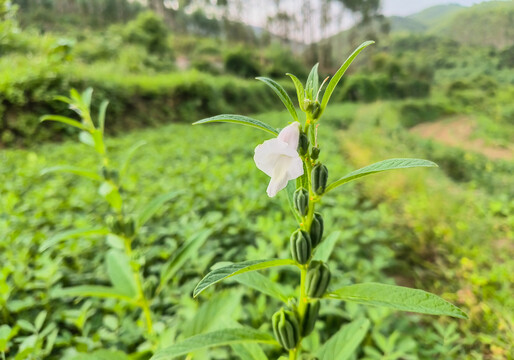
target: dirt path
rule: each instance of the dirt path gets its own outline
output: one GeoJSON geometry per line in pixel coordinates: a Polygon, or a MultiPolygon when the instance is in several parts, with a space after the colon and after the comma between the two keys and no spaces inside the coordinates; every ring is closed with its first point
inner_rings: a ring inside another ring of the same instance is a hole
{"type": "Polygon", "coordinates": [[[413,127],[410,131],[424,138],[428,138],[433,139],[447,145],[457,147],[482,154],[491,159],[495,159],[514,160],[514,147],[506,148],[486,145],[483,139],[473,139],[471,138],[476,126],[472,118],[461,116],[453,120],[443,120],[435,122],[425,123],[413,127]]]}

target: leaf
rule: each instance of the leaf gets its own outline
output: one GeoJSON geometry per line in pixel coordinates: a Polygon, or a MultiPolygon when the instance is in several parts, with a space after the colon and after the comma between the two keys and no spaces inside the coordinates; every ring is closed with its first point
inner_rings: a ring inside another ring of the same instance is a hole
{"type": "Polygon", "coordinates": [[[90,132],[85,131],[81,131],[79,134],[79,141],[82,142],[82,143],[92,147],[95,147],[95,141],[93,137],[90,132]]]}
{"type": "Polygon", "coordinates": [[[272,79],[265,77],[257,77],[256,79],[263,82],[272,88],[275,93],[276,93],[283,103],[295,121],[298,121],[298,116],[295,108],[291,99],[283,87],[272,79]]]}
{"type": "Polygon", "coordinates": [[[47,311],[43,310],[37,316],[34,323],[35,328],[39,331],[41,330],[47,315],[47,311]]]}
{"type": "Polygon", "coordinates": [[[98,118],[99,128],[102,134],[104,133],[105,127],[105,118],[106,110],[109,104],[109,101],[105,100],[103,100],[100,105],[98,114],[98,118]]]}
{"type": "Polygon", "coordinates": [[[78,100],[83,104],[85,108],[89,109],[90,107],[93,90],[94,89],[90,87],[88,88],[82,92],[82,95],[76,100],[78,100]]]}
{"type": "Polygon", "coordinates": [[[115,249],[110,249],[107,253],[106,258],[107,272],[112,284],[119,292],[129,297],[134,298],[137,296],[138,292],[134,273],[130,265],[130,261],[127,255],[115,249]]]}
{"type": "Polygon", "coordinates": [[[105,228],[88,228],[86,229],[77,229],[65,231],[56,234],[51,237],[40,245],[39,251],[43,252],[56,244],[60,242],[71,238],[84,237],[96,235],[105,235],[109,234],[109,230],[105,228]]]}
{"type": "Polygon", "coordinates": [[[123,177],[126,172],[128,168],[129,162],[138,149],[145,145],[146,145],[146,141],[142,140],[141,140],[130,147],[126,152],[121,162],[120,171],[120,176],[123,177]]]}
{"type": "Polygon", "coordinates": [[[130,360],[131,358],[127,355],[121,351],[113,350],[100,349],[95,351],[88,354],[82,353],[78,353],[77,355],[73,356],[73,360],[130,360]]]}
{"type": "Polygon", "coordinates": [[[58,288],[51,290],[51,298],[72,297],[91,297],[108,298],[112,298],[125,301],[132,304],[136,304],[135,299],[127,296],[115,288],[107,286],[89,285],[85,285],[81,286],[72,287],[64,288],[58,288]]]}
{"type": "Polygon", "coordinates": [[[57,115],[45,115],[40,118],[40,122],[49,121],[53,121],[62,123],[87,131],[88,129],[87,127],[80,122],[71,118],[63,116],[57,115]]]}
{"type": "Polygon", "coordinates": [[[252,343],[241,343],[237,344],[230,345],[236,354],[242,360],[268,360],[268,358],[262,349],[258,344],[252,343]]]}
{"type": "Polygon", "coordinates": [[[304,105],[305,95],[305,91],[303,86],[301,82],[295,75],[288,73],[286,73],[292,80],[294,84],[296,89],[299,106],[301,110],[305,110],[304,105]]]}
{"type": "Polygon", "coordinates": [[[374,41],[366,41],[359,46],[347,59],[338,70],[334,75],[330,81],[324,93],[321,105],[321,111],[320,116],[325,109],[334,90],[347,69],[362,50],[368,46],[374,43],[374,41]]]}
{"type": "Polygon", "coordinates": [[[219,282],[227,278],[247,272],[263,269],[271,267],[291,265],[296,265],[296,262],[290,259],[275,259],[273,260],[253,260],[229,265],[212,271],[205,276],[198,284],[194,290],[193,295],[195,297],[199,295],[204,290],[210,286],[219,282]]]}
{"type": "Polygon", "coordinates": [[[305,90],[307,98],[311,100],[315,100],[314,98],[316,95],[318,91],[319,85],[318,73],[318,69],[319,63],[316,63],[311,70],[308,77],[306,84],[306,88],[305,90]]]}
{"type": "Polygon", "coordinates": [[[433,294],[421,290],[398,286],[375,283],[364,283],[344,287],[328,294],[328,298],[358,303],[366,305],[381,306],[387,307],[399,310],[434,315],[445,315],[465,319],[469,318],[464,312],[452,304],[441,298],[433,294]]]}
{"type": "Polygon", "coordinates": [[[254,127],[272,134],[277,137],[278,131],[269,125],[260,121],[246,116],[229,114],[218,115],[213,117],[202,119],[192,124],[197,125],[201,124],[219,122],[223,122],[234,123],[254,127]]]}
{"type": "Polygon", "coordinates": [[[62,166],[56,166],[43,169],[40,173],[41,176],[51,173],[56,172],[63,172],[70,173],[98,181],[103,181],[102,177],[97,173],[83,168],[71,166],[64,165],[62,166]]]}
{"type": "Polygon", "coordinates": [[[438,165],[433,162],[426,160],[421,159],[403,158],[392,159],[384,160],[354,171],[348,174],[331,184],[327,187],[326,192],[346,183],[352,181],[361,177],[376,173],[385,171],[390,170],[406,168],[423,167],[438,167],[438,165]]]}
{"type": "Polygon", "coordinates": [[[100,186],[98,190],[99,194],[106,199],[110,206],[119,212],[121,211],[122,203],[122,199],[118,189],[112,182],[104,181],[100,186]]]}
{"type": "Polygon", "coordinates": [[[162,194],[156,197],[149,202],[143,209],[139,214],[137,218],[137,222],[139,227],[143,225],[158,211],[161,206],[175,197],[183,191],[173,191],[168,193],[162,194]]]}
{"type": "Polygon", "coordinates": [[[182,245],[174,255],[174,256],[169,263],[167,263],[161,273],[161,277],[159,286],[155,293],[160,293],[165,285],[172,279],[175,274],[190,257],[197,254],[199,249],[205,242],[210,235],[212,231],[210,230],[204,230],[196,235],[187,242],[182,245]]]}
{"type": "Polygon", "coordinates": [[[291,289],[288,290],[284,285],[278,284],[272,281],[267,277],[259,273],[255,272],[250,272],[238,275],[235,279],[238,282],[248,287],[252,288],[265,294],[271,297],[273,297],[284,302],[288,301],[289,297],[294,296],[291,289]]]}
{"type": "Polygon", "coordinates": [[[184,355],[197,350],[220,346],[242,343],[264,343],[278,345],[270,334],[250,328],[237,328],[235,329],[225,329],[198,335],[189,338],[181,342],[158,351],[156,353],[150,360],[157,360],[172,359],[179,356],[184,355]]]}
{"type": "Polygon", "coordinates": [[[330,259],[329,258],[333,251],[335,245],[341,235],[341,231],[336,231],[331,233],[328,237],[321,242],[316,249],[312,260],[316,260],[326,262],[330,259]]]}
{"type": "Polygon", "coordinates": [[[370,324],[369,320],[365,319],[357,319],[342,327],[322,346],[316,352],[317,357],[321,360],[345,360],[350,359],[366,335],[368,331],[370,324]]]}

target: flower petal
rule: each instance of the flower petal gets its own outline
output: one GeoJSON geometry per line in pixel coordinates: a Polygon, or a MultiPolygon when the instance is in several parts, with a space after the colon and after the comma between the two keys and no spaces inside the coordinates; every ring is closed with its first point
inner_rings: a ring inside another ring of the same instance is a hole
{"type": "Polygon", "coordinates": [[[288,144],[288,146],[296,151],[298,147],[299,138],[300,132],[299,128],[301,123],[297,122],[293,122],[293,123],[284,128],[279,134],[277,138],[288,144]]]}
{"type": "Polygon", "coordinates": [[[258,145],[255,150],[254,160],[258,168],[269,176],[273,176],[273,170],[275,167],[281,156],[292,157],[297,157],[298,153],[290,148],[288,144],[276,138],[265,141],[263,144],[258,145]]]}
{"type": "Polygon", "coordinates": [[[286,187],[288,180],[288,166],[291,159],[290,157],[281,157],[273,170],[273,174],[267,189],[267,193],[269,197],[273,197],[281,190],[286,187]]]}
{"type": "Polygon", "coordinates": [[[290,180],[296,179],[304,174],[304,171],[303,162],[299,156],[295,157],[290,160],[288,168],[287,173],[287,179],[290,180]]]}

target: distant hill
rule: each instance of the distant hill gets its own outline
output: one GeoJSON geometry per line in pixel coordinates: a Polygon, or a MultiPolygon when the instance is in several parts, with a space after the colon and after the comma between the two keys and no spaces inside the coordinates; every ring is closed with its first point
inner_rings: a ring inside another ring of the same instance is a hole
{"type": "Polygon", "coordinates": [[[466,9],[464,6],[456,4],[448,4],[444,5],[439,5],[428,8],[412,15],[405,17],[408,19],[425,25],[425,30],[436,25],[445,20],[450,16],[461,10],[466,9]]]}
{"type": "Polygon", "coordinates": [[[436,24],[427,30],[431,34],[438,35],[451,38],[459,42],[472,45],[489,45],[499,48],[503,48],[507,46],[514,45],[514,2],[510,1],[491,1],[475,5],[469,8],[466,8],[454,13],[440,22],[436,24]]]}

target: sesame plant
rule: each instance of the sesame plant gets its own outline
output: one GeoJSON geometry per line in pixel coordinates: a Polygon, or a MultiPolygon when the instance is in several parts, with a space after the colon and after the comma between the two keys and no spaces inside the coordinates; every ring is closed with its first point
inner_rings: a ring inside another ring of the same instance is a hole
{"type": "Polygon", "coordinates": [[[320,205],[325,198],[345,184],[369,175],[391,170],[419,167],[437,167],[435,163],[427,160],[408,158],[397,158],[381,161],[351,172],[334,180],[329,179],[329,171],[323,160],[323,140],[317,137],[317,127],[323,124],[322,118],[331,96],[346,70],[360,52],[374,42],[368,41],[358,47],[342,65],[332,78],[319,84],[317,64],[313,67],[304,86],[296,76],[287,74],[292,80],[296,89],[299,107],[305,118],[299,116],[293,102],[281,85],[271,79],[262,77],[256,78],[269,86],[276,93],[291,115],[290,121],[279,131],[266,123],[246,116],[228,114],[211,117],[198,121],[194,125],[221,122],[250,126],[274,136],[255,148],[254,160],[257,167],[271,178],[266,191],[270,198],[285,188],[298,228],[292,233],[286,246],[290,248],[291,258],[253,260],[217,267],[203,278],[195,288],[193,296],[197,297],[206,289],[222,280],[242,274],[273,267],[288,266],[298,270],[297,296],[283,299],[284,304],[270,319],[273,336],[267,332],[250,328],[234,327],[194,336],[157,352],[152,359],[169,359],[188,354],[196,350],[216,346],[250,343],[259,343],[282,348],[290,360],[315,358],[323,360],[349,359],[367,334],[370,323],[363,316],[345,325],[325,343],[308,353],[301,342],[315,331],[320,309],[325,301],[341,301],[373,306],[382,306],[398,310],[425,314],[450,316],[464,319],[468,316],[457,307],[435,295],[421,290],[377,283],[363,283],[334,288],[330,269],[338,264],[329,264],[327,254],[329,245],[324,236],[325,230],[320,205]]]}
{"type": "Polygon", "coordinates": [[[109,249],[105,255],[105,265],[111,286],[86,284],[77,286],[53,289],[52,297],[94,297],[117,300],[139,310],[137,323],[145,337],[147,342],[138,348],[143,353],[151,351],[156,347],[159,341],[159,335],[154,331],[155,317],[151,310],[152,303],[167,285],[184,263],[197,252],[208,237],[208,232],[201,232],[181,245],[162,267],[159,281],[144,279],[145,253],[135,245],[141,244],[140,231],[145,224],[159,209],[162,205],[178,196],[183,190],[177,190],[159,195],[140,208],[133,209],[129,204],[129,195],[124,188],[124,181],[130,161],[136,151],[143,146],[146,142],[137,142],[126,151],[116,167],[105,142],[105,116],[108,102],[104,100],[100,105],[95,122],[91,112],[91,100],[93,91],[90,87],[81,94],[74,89],[70,90],[70,97],[58,96],[56,99],[68,104],[70,109],[80,116],[80,120],[60,115],[44,115],[40,121],[53,121],[62,123],[79,129],[79,141],[91,148],[97,161],[97,170],[73,166],[62,165],[44,169],[43,174],[65,172],[88,178],[98,184],[98,195],[109,204],[109,211],[103,224],[90,228],[69,230],[55,235],[42,244],[40,251],[44,251],[64,240],[75,238],[85,238],[93,236],[104,236],[109,249]]]}

